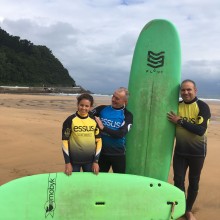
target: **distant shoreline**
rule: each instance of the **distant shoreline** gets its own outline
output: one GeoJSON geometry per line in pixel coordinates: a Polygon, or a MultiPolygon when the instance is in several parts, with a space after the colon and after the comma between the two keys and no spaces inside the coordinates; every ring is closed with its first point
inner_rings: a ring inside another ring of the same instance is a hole
{"type": "Polygon", "coordinates": [[[57,87],[53,86],[49,87],[44,86],[40,87],[28,87],[10,86],[0,86],[0,93],[18,94],[35,94],[60,93],[67,93],[71,94],[87,92],[91,93],[90,91],[86,91],[86,90],[79,86],[75,87],[57,87]]]}
{"type": "MultiPolygon", "coordinates": [[[[90,91],[86,90],[80,86],[72,87],[48,87],[44,86],[40,87],[31,87],[11,86],[0,86],[0,94],[17,94],[44,95],[50,94],[51,95],[64,95],[64,96],[81,94],[82,93],[87,92],[95,96],[111,96],[111,94],[97,94],[90,91]]],[[[198,96],[200,100],[209,101],[220,102],[220,97],[218,98],[210,98],[205,98],[198,96]]]]}

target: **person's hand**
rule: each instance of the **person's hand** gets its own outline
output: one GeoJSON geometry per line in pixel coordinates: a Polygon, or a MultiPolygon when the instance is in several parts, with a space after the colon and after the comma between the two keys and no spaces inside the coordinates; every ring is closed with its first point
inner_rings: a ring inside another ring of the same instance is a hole
{"type": "Polygon", "coordinates": [[[94,162],[92,166],[92,170],[94,173],[94,174],[98,175],[99,173],[99,167],[98,163],[96,163],[94,162]]]}
{"type": "Polygon", "coordinates": [[[72,174],[72,167],[71,163],[67,163],[66,165],[65,163],[65,172],[64,173],[69,176],[72,174]]]}
{"type": "Polygon", "coordinates": [[[180,116],[176,115],[173,111],[171,111],[167,113],[167,116],[168,120],[175,124],[177,124],[177,121],[181,119],[180,116]]]}
{"type": "Polygon", "coordinates": [[[101,131],[102,130],[104,129],[104,126],[100,118],[96,116],[95,115],[95,119],[101,131]]]}

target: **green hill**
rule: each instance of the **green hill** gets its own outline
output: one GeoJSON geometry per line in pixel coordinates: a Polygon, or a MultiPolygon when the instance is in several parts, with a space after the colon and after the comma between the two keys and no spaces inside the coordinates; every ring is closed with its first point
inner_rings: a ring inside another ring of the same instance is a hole
{"type": "Polygon", "coordinates": [[[52,53],[52,51],[45,46],[37,46],[27,40],[20,39],[20,37],[16,36],[10,36],[7,32],[0,28],[0,85],[9,86],[60,86],[64,87],[69,86],[76,86],[74,79],[72,79],[68,72],[68,70],[64,68],[62,64],[52,53]]]}

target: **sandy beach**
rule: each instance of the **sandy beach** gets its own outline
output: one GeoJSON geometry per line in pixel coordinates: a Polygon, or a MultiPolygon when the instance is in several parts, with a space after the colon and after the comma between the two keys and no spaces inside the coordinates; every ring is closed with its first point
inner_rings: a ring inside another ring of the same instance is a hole
{"type": "MultiPolygon", "coordinates": [[[[25,176],[42,173],[57,172],[63,172],[64,164],[61,148],[61,130],[63,121],[71,114],[76,111],[76,96],[70,96],[33,95],[12,94],[0,94],[0,119],[1,123],[0,130],[1,149],[0,160],[0,185],[4,184],[14,179],[25,176]]],[[[211,108],[212,118],[208,131],[208,151],[200,182],[200,190],[193,211],[198,220],[215,220],[219,219],[220,213],[220,191],[218,187],[220,187],[220,173],[219,169],[220,165],[220,161],[219,157],[220,153],[220,101],[210,100],[206,101],[211,108]]],[[[110,97],[106,96],[95,96],[95,105],[106,104],[110,104],[110,97]]],[[[172,177],[172,170],[171,168],[169,182],[173,184],[172,177]]]]}

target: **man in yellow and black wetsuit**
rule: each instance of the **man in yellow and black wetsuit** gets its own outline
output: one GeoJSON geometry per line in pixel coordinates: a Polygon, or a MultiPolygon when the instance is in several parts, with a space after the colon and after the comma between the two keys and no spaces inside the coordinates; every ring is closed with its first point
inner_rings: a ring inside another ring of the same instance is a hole
{"type": "Polygon", "coordinates": [[[186,172],[189,167],[189,186],[187,191],[186,208],[186,216],[187,220],[194,220],[196,219],[192,212],[192,207],[196,199],[198,193],[200,177],[206,155],[207,148],[207,128],[211,115],[209,107],[206,103],[196,97],[197,91],[196,85],[194,81],[186,79],[182,82],[180,91],[182,99],[179,104],[178,116],[172,112],[168,112],[168,119],[175,124],[177,124],[176,129],[176,143],[173,160],[174,180],[174,185],[179,188],[185,192],[185,184],[184,186],[186,172]]]}

